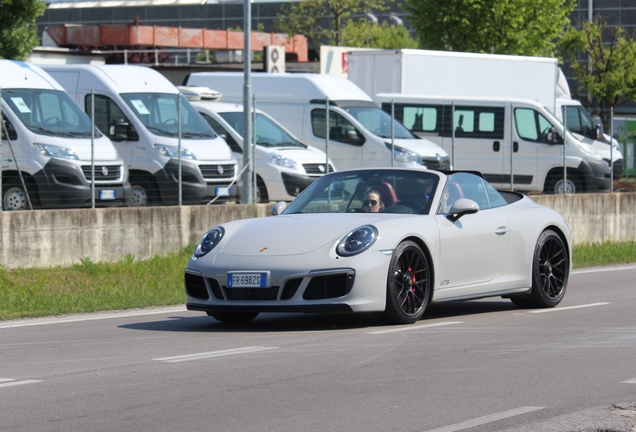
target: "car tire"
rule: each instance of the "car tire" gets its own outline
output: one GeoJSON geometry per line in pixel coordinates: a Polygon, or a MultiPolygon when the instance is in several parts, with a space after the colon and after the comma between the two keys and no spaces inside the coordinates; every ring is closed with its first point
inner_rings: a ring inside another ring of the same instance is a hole
{"type": "Polygon", "coordinates": [[[394,324],[411,324],[416,322],[422,317],[431,297],[432,283],[429,261],[419,245],[411,241],[405,241],[396,248],[391,258],[387,280],[386,308],[383,314],[383,318],[386,322],[394,324]]]}
{"type": "Polygon", "coordinates": [[[257,312],[210,312],[206,314],[212,317],[217,320],[221,322],[228,323],[244,323],[249,322],[256,318],[260,314],[257,312]]]}
{"type": "Polygon", "coordinates": [[[532,267],[532,285],[530,297],[514,297],[510,299],[516,306],[524,308],[549,308],[557,306],[565,295],[569,276],[570,260],[567,248],[560,237],[553,230],[546,230],[540,235],[535,248],[532,267]]]}

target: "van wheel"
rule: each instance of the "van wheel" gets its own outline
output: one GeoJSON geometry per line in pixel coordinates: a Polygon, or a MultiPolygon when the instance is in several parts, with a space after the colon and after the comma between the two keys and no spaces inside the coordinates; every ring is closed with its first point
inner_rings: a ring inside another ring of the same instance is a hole
{"type": "Polygon", "coordinates": [[[153,190],[151,184],[145,178],[141,177],[134,177],[130,179],[131,187],[131,196],[129,200],[129,206],[144,206],[151,205],[154,200],[153,190]]]}
{"type": "Polygon", "coordinates": [[[544,193],[549,194],[571,194],[584,192],[577,175],[568,171],[567,180],[564,182],[562,169],[559,173],[555,172],[550,173],[545,183],[544,189],[544,193]]]}
{"type": "Polygon", "coordinates": [[[259,203],[269,203],[269,199],[267,189],[264,183],[264,182],[260,176],[257,176],[257,180],[256,201],[259,203]]]}
{"type": "Polygon", "coordinates": [[[7,181],[3,185],[3,210],[24,210],[28,208],[27,196],[19,180],[15,179],[7,181]]]}

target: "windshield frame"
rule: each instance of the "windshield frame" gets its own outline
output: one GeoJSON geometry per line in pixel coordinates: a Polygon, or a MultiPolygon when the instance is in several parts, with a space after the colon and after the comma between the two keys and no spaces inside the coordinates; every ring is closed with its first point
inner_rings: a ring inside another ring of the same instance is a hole
{"type": "MultiPolygon", "coordinates": [[[[301,142],[272,119],[263,113],[257,112],[253,128],[256,139],[256,145],[266,148],[294,148],[305,149],[308,147],[301,142]],[[259,136],[263,138],[259,133],[259,123],[261,126],[261,131],[263,126],[272,128],[286,138],[282,141],[271,143],[267,141],[258,141],[259,136]]],[[[224,112],[218,112],[219,116],[243,138],[243,126],[244,111],[226,111],[224,112]]]]}
{"type": "MultiPolygon", "coordinates": [[[[65,91],[52,89],[16,88],[2,89],[2,99],[12,112],[23,125],[33,133],[46,136],[58,136],[68,138],[91,138],[91,120],[86,114],[65,91]]],[[[96,138],[102,137],[102,133],[94,126],[92,135],[96,138]]]]}
{"type": "Polygon", "coordinates": [[[214,139],[217,135],[199,113],[187,100],[181,93],[161,93],[141,92],[139,93],[120,93],[121,97],[127,106],[150,133],[159,136],[176,138],[178,134],[178,117],[177,98],[181,99],[181,114],[182,118],[181,133],[182,138],[193,139],[214,139]],[[158,107],[159,103],[167,102],[175,104],[171,107],[158,107]],[[150,101],[152,106],[148,106],[150,101]]]}

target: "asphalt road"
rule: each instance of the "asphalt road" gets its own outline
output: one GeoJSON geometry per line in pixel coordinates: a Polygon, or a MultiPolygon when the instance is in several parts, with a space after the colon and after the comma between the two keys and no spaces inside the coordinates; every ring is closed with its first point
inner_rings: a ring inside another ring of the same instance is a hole
{"type": "Polygon", "coordinates": [[[521,310],[502,298],[430,306],[423,320],[411,326],[383,326],[370,316],[336,315],[264,314],[248,325],[228,325],[182,307],[86,315],[47,319],[0,322],[0,430],[15,431],[425,431],[636,431],[636,266],[583,270],[573,273],[564,301],[554,310],[521,310]]]}

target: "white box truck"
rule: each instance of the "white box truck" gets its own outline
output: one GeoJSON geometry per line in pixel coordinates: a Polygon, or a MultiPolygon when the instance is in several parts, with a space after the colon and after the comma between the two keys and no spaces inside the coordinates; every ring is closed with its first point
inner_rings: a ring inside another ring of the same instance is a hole
{"type": "Polygon", "coordinates": [[[90,117],[94,98],[94,115],[96,126],[110,137],[129,169],[132,190],[131,205],[161,204],[166,205],[178,204],[179,197],[179,158],[181,163],[182,204],[205,204],[215,199],[219,202],[238,199],[237,173],[237,162],[224,140],[217,135],[170,81],[156,71],[147,67],[128,65],[45,65],[44,69],[57,80],[84,110],[90,117]],[[179,99],[181,106],[181,138],[179,142],[179,99]]]}
{"type": "MultiPolygon", "coordinates": [[[[344,78],[326,75],[285,73],[281,74],[256,73],[251,75],[251,84],[256,106],[275,118],[303,142],[326,152],[339,170],[344,169],[374,166],[392,166],[392,160],[395,166],[425,165],[430,168],[449,169],[450,165],[447,152],[432,142],[415,136],[396,121],[391,141],[391,118],[374,103],[368,95],[350,81],[344,78]],[[329,147],[326,146],[326,102],[329,98],[329,147]]],[[[186,77],[185,85],[208,87],[221,92],[225,101],[243,103],[243,73],[223,72],[195,72],[186,77]]]]}
{"type": "Polygon", "coordinates": [[[621,178],[623,161],[618,143],[603,135],[580,102],[572,99],[567,82],[555,58],[483,54],[439,51],[402,49],[396,50],[357,51],[348,53],[348,78],[373,97],[379,93],[389,93],[407,95],[442,96],[448,98],[462,98],[469,97],[527,99],[534,100],[543,105],[562,122],[563,110],[567,108],[567,127],[579,141],[591,145],[614,170],[614,177],[621,178]]]}
{"type": "MultiPolygon", "coordinates": [[[[336,171],[332,162],[327,165],[326,154],[320,150],[302,143],[290,132],[274,119],[257,108],[253,116],[254,122],[253,129],[256,141],[253,149],[256,181],[256,202],[283,201],[291,201],[310,184],[326,173],[336,171]]],[[[243,129],[244,109],[242,104],[221,102],[219,98],[211,99],[204,96],[211,93],[209,88],[201,87],[185,87],[179,87],[185,96],[189,91],[193,95],[190,102],[217,133],[221,135],[230,147],[242,170],[244,146],[243,139],[243,129]]]]}
{"type": "Polygon", "coordinates": [[[0,60],[1,123],[2,135],[0,154],[2,181],[2,207],[6,210],[18,210],[34,208],[53,208],[92,207],[94,180],[95,206],[126,205],[131,193],[127,169],[111,141],[96,129],[91,130],[91,121],[56,81],[38,66],[18,61],[0,60]]]}

